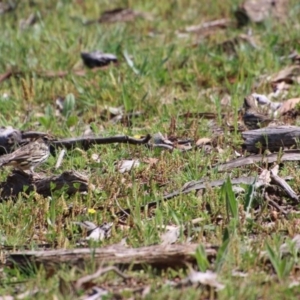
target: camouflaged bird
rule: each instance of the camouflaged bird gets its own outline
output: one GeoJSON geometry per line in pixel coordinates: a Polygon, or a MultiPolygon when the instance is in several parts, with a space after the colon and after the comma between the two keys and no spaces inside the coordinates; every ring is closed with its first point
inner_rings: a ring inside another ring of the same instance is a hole
{"type": "Polygon", "coordinates": [[[50,154],[49,139],[48,135],[38,139],[23,146],[11,153],[0,156],[0,167],[5,166],[12,166],[23,171],[28,170],[33,173],[34,172],[34,168],[38,166],[47,160],[50,154]]]}
{"type": "Polygon", "coordinates": [[[244,111],[243,116],[243,121],[246,126],[249,130],[257,129],[268,126],[269,123],[273,121],[273,119],[269,118],[267,115],[263,114],[258,111],[256,99],[251,95],[244,98],[244,103],[243,107],[244,111]]]}

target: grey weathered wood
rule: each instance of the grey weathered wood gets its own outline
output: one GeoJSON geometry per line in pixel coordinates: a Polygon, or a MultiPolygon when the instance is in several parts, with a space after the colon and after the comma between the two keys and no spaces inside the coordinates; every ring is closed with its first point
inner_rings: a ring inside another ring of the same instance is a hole
{"type": "Polygon", "coordinates": [[[244,146],[248,152],[256,153],[260,151],[260,150],[264,150],[268,149],[272,152],[278,151],[284,148],[297,147],[300,141],[300,127],[294,126],[270,126],[272,127],[267,127],[255,130],[244,131],[242,134],[244,141],[244,146]]]}
{"type": "MultiPolygon", "coordinates": [[[[8,255],[6,263],[7,266],[15,266],[24,267],[32,264],[37,265],[43,265],[47,270],[47,267],[53,268],[55,265],[58,266],[62,263],[67,263],[71,265],[80,265],[83,263],[93,261],[98,265],[104,266],[109,264],[128,265],[142,266],[146,264],[161,268],[172,267],[184,267],[188,262],[192,263],[196,261],[195,256],[195,252],[199,244],[189,244],[179,245],[175,244],[166,246],[158,245],[136,248],[127,248],[117,245],[101,248],[87,248],[68,250],[64,249],[45,251],[27,251],[12,253],[8,255]]],[[[207,246],[204,248],[209,259],[215,258],[217,251],[216,247],[207,246]]]]}
{"type": "Polygon", "coordinates": [[[280,154],[278,153],[274,153],[267,155],[263,155],[259,154],[251,155],[246,157],[242,157],[228,162],[223,164],[217,165],[215,167],[218,172],[222,172],[231,170],[232,169],[257,163],[268,163],[288,161],[300,161],[300,150],[287,150],[280,154]]]}

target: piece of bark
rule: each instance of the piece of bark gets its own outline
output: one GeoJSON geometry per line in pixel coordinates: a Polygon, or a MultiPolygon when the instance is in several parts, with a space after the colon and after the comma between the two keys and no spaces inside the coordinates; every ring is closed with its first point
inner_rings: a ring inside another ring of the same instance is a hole
{"type": "Polygon", "coordinates": [[[278,151],[281,149],[293,147],[297,147],[298,141],[300,137],[300,127],[294,126],[271,126],[255,130],[251,130],[242,132],[242,136],[244,140],[244,145],[245,149],[249,152],[256,153],[260,151],[263,151],[267,149],[273,152],[278,151]]]}
{"type": "Polygon", "coordinates": [[[24,191],[24,186],[28,187],[26,191],[28,193],[34,190],[38,193],[46,197],[51,195],[53,191],[61,190],[63,187],[69,195],[78,192],[83,192],[88,190],[88,177],[76,171],[66,171],[60,175],[55,175],[48,177],[40,177],[40,174],[28,174],[22,171],[14,170],[11,175],[8,176],[6,181],[0,183],[1,199],[5,199],[11,197],[17,196],[19,192],[20,193],[24,191]]]}
{"type": "MultiPolygon", "coordinates": [[[[125,266],[133,265],[136,267],[142,267],[147,264],[160,269],[171,267],[174,268],[179,268],[186,267],[188,263],[196,263],[195,252],[199,244],[186,244],[182,245],[174,244],[165,246],[156,245],[138,248],[127,248],[114,245],[102,248],[87,248],[68,250],[64,249],[45,251],[27,251],[12,253],[9,254],[6,261],[6,266],[13,267],[24,267],[32,265],[32,264],[38,266],[43,265],[46,269],[60,266],[63,262],[71,265],[84,266],[84,263],[88,263],[92,261],[101,266],[115,264],[125,266]]],[[[211,260],[215,258],[217,253],[217,247],[206,246],[205,249],[208,259],[211,260]]]]}
{"type": "Polygon", "coordinates": [[[268,163],[288,161],[299,161],[300,159],[300,150],[285,150],[282,154],[277,153],[273,153],[268,155],[255,154],[257,155],[251,155],[246,157],[242,157],[228,162],[220,165],[215,166],[218,172],[222,172],[231,170],[232,169],[257,163],[268,163]]]}

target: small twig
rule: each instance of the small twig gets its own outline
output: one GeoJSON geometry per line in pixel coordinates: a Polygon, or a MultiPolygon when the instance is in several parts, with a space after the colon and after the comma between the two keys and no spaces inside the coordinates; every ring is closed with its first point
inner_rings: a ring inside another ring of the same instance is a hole
{"type": "Polygon", "coordinates": [[[14,74],[12,70],[10,70],[0,75],[0,83],[6,80],[7,79],[8,79],[14,74]]]}
{"type": "Polygon", "coordinates": [[[120,210],[121,211],[126,215],[129,217],[131,215],[125,211],[121,206],[118,201],[116,197],[115,200],[115,201],[120,210]]]}
{"type": "Polygon", "coordinates": [[[58,169],[61,165],[63,159],[66,152],[65,149],[63,149],[61,150],[56,163],[55,168],[56,169],[58,169]]]}
{"type": "MultiPolygon", "coordinates": [[[[269,155],[262,155],[258,154],[256,155],[252,155],[245,157],[238,158],[223,164],[213,166],[217,169],[218,172],[230,171],[229,170],[240,167],[250,165],[256,163],[269,163],[277,162],[279,153],[273,153],[269,155]]],[[[287,161],[299,161],[300,159],[300,150],[285,150],[280,158],[280,162],[287,161]]]]}
{"type": "Polygon", "coordinates": [[[264,196],[267,201],[269,205],[275,208],[281,212],[282,214],[286,215],[289,213],[283,209],[274,201],[270,198],[267,192],[266,193],[265,191],[264,196]]]}
{"type": "Polygon", "coordinates": [[[206,29],[217,27],[221,28],[225,28],[229,26],[232,23],[231,19],[230,19],[222,18],[224,19],[220,19],[212,21],[202,23],[198,25],[194,25],[192,26],[186,27],[185,31],[188,32],[195,32],[200,31],[206,29]]]}
{"type": "Polygon", "coordinates": [[[299,203],[299,199],[298,195],[297,195],[286,181],[282,178],[275,174],[273,170],[271,170],[271,180],[276,184],[280,186],[287,194],[291,199],[297,201],[295,202],[299,203]]]}
{"type": "MultiPolygon", "coordinates": [[[[199,190],[204,189],[208,187],[217,187],[222,185],[225,181],[224,179],[212,181],[210,182],[204,181],[205,180],[201,179],[198,181],[191,182],[182,186],[184,187],[180,189],[175,191],[168,194],[163,197],[163,201],[167,201],[176,197],[180,195],[189,193],[190,192],[199,190]]],[[[232,185],[233,184],[247,184],[249,185],[253,183],[255,179],[255,177],[239,177],[241,178],[236,178],[231,180],[232,185]]],[[[147,206],[147,208],[155,207],[161,201],[152,201],[141,207],[141,211],[145,210],[147,206]]],[[[120,217],[125,217],[123,211],[120,211],[115,214],[120,217]]],[[[131,210],[129,208],[124,210],[127,214],[125,215],[130,214],[131,210]]]]}
{"type": "Polygon", "coordinates": [[[192,218],[191,222],[194,226],[195,225],[199,223],[200,223],[206,219],[204,218],[199,218],[201,217],[193,219],[192,218]]]}
{"type": "Polygon", "coordinates": [[[101,268],[100,268],[93,274],[85,276],[77,280],[75,284],[75,288],[78,290],[86,283],[87,283],[111,271],[113,271],[118,275],[124,279],[129,279],[130,277],[121,272],[118,268],[114,266],[109,266],[111,267],[101,268]]]}
{"type": "MultiPolygon", "coordinates": [[[[195,118],[212,119],[217,119],[218,115],[214,113],[208,112],[191,112],[187,112],[182,114],[178,116],[180,117],[189,118],[195,118]]],[[[223,114],[220,116],[223,118],[225,118],[225,115],[223,114]]]]}

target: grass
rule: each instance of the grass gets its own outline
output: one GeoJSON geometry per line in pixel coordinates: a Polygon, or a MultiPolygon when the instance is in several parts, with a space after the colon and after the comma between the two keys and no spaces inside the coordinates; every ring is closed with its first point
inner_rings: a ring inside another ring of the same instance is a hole
{"type": "MultiPolygon", "coordinates": [[[[97,134],[108,136],[117,134],[138,135],[169,132],[172,117],[176,122],[175,137],[195,139],[212,136],[212,129],[207,120],[181,118],[181,114],[188,112],[227,112],[233,125],[237,126],[237,113],[245,95],[249,94],[260,76],[273,74],[290,63],[279,58],[300,48],[297,29],[299,5],[294,0],[287,23],[283,25],[271,20],[244,28],[231,27],[204,40],[196,46],[192,46],[196,38],[192,35],[182,38],[176,33],[188,26],[220,18],[232,18],[239,1],[202,1],[190,0],[168,1],[101,1],[101,5],[94,1],[37,1],[21,1],[16,10],[1,16],[0,69],[2,74],[10,67],[23,71],[21,76],[13,77],[0,84],[0,124],[26,130],[46,131],[58,137],[81,136],[89,126],[97,134]],[[121,64],[94,73],[88,70],[85,76],[69,75],[63,78],[46,79],[38,76],[38,72],[78,69],[82,67],[80,51],[96,49],[116,54],[121,64]],[[139,19],[131,23],[97,24],[85,26],[81,22],[98,18],[103,11],[121,6],[152,13],[153,21],[139,19]],[[259,47],[255,49],[245,42],[237,46],[235,55],[228,55],[216,45],[250,29],[259,47]],[[109,122],[105,107],[123,107],[127,111],[144,111],[143,116],[133,119],[130,126],[109,122]],[[218,91],[204,92],[210,88],[219,88],[232,96],[230,107],[220,107],[221,95],[218,91]],[[19,21],[29,16],[33,11],[38,17],[37,23],[24,30],[19,29],[19,21]],[[56,114],[55,100],[60,96],[67,97],[62,115],[56,114]],[[126,63],[123,53],[127,53],[134,63],[135,70],[126,63]]],[[[167,270],[160,273],[146,266],[140,271],[128,271],[142,284],[151,286],[151,293],[145,298],[172,299],[268,299],[298,299],[298,287],[289,287],[292,280],[298,281],[299,260],[278,257],[278,249],[285,239],[298,233],[298,206],[288,218],[280,216],[272,227],[267,225],[271,220],[271,210],[264,204],[260,217],[254,220],[254,211],[247,206],[251,220],[243,220],[243,207],[264,201],[258,194],[250,201],[250,191],[235,198],[229,181],[221,188],[207,188],[203,195],[190,193],[161,204],[149,219],[140,213],[139,206],[180,188],[188,181],[204,178],[212,180],[243,175],[256,175],[261,172],[257,166],[235,170],[227,174],[219,174],[210,169],[211,165],[234,158],[234,149],[241,150],[241,137],[238,132],[224,133],[218,144],[220,151],[215,150],[208,154],[201,150],[181,153],[128,145],[111,145],[95,146],[84,153],[78,150],[68,151],[60,170],[54,170],[56,158],[52,156],[40,169],[49,175],[72,169],[84,172],[96,188],[85,195],[79,194],[69,197],[63,192],[57,192],[46,199],[35,193],[23,193],[15,200],[0,202],[0,234],[6,237],[5,244],[15,247],[24,245],[35,250],[38,244],[46,243],[55,248],[74,248],[79,235],[72,222],[89,220],[98,224],[114,221],[111,213],[118,210],[115,199],[125,208],[134,208],[129,231],[114,226],[111,238],[102,242],[99,246],[114,244],[126,236],[128,245],[135,247],[160,243],[158,225],[183,225],[195,218],[203,217],[200,227],[192,227],[189,234],[193,242],[208,243],[222,246],[217,260],[209,266],[202,252],[197,253],[198,268],[216,271],[226,288],[216,294],[213,290],[192,287],[176,290],[163,284],[167,280],[186,277],[186,270],[167,270]],[[121,159],[141,159],[141,165],[129,173],[119,174],[113,164],[121,159]],[[267,250],[273,266],[263,264],[259,258],[260,252],[267,250]],[[158,163],[152,166],[142,160],[157,157],[158,163]],[[244,272],[247,277],[236,277],[231,274],[233,270],[244,272]],[[96,163],[92,158],[93,153],[99,153],[101,161],[96,163]],[[88,214],[88,208],[95,208],[96,214],[88,214]],[[71,204],[74,211],[70,214],[66,213],[71,204]]],[[[95,271],[94,264],[87,264],[83,270],[69,269],[63,266],[50,278],[44,269],[21,271],[17,269],[1,271],[0,295],[13,295],[37,287],[47,291],[35,297],[48,299],[55,296],[59,299],[75,298],[62,295],[59,285],[61,277],[67,282],[95,271]]],[[[285,163],[280,173],[295,176],[291,186],[299,193],[299,171],[297,163],[285,163]]],[[[120,280],[112,274],[98,280],[99,285],[120,280]]],[[[299,85],[293,85],[289,92],[290,98],[299,95],[299,85]]],[[[272,89],[265,84],[257,92],[268,94],[272,89]]],[[[5,180],[9,170],[2,168],[1,179],[5,180]]],[[[132,293],[124,291],[123,298],[133,297],[132,293]]],[[[224,128],[224,121],[219,116],[218,125],[224,128]]],[[[181,233],[181,242],[187,238],[181,233]]],[[[0,250],[1,258],[6,253],[0,250]]]]}

